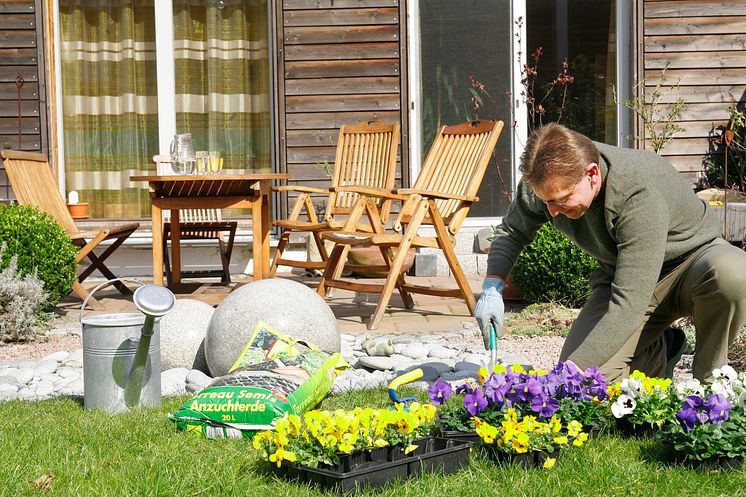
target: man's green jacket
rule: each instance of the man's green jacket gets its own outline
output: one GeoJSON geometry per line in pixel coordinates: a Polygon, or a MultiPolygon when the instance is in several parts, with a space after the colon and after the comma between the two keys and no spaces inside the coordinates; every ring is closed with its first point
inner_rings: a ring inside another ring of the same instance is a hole
{"type": "Polygon", "coordinates": [[[684,260],[686,256],[719,236],[720,230],[712,213],[671,165],[653,152],[619,148],[595,142],[600,154],[602,189],[588,210],[580,219],[572,220],[562,215],[552,218],[545,204],[535,196],[529,186],[520,181],[515,197],[492,242],[488,258],[488,274],[506,278],[524,245],[529,244],[542,224],[549,221],[582,249],[599,261],[600,268],[612,281],[612,291],[608,311],[580,347],[569,358],[580,364],[604,364],[620,348],[641,324],[659,279],[684,260]]]}

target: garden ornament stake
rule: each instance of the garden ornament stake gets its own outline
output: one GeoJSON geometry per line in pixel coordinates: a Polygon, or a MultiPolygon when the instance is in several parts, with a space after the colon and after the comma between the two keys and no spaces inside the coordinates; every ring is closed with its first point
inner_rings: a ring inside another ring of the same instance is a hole
{"type": "Polygon", "coordinates": [[[405,412],[409,410],[409,402],[418,402],[417,397],[411,397],[401,398],[398,396],[397,389],[400,386],[417,380],[423,376],[423,371],[420,367],[394,378],[388,386],[389,397],[395,405],[403,403],[405,412]]]}

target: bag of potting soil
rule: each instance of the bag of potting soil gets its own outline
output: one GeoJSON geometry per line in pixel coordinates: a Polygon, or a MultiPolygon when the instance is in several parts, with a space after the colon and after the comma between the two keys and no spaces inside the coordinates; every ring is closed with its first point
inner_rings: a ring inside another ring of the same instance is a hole
{"type": "Polygon", "coordinates": [[[329,392],[335,375],[349,366],[339,353],[329,354],[308,343],[297,341],[280,333],[264,322],[260,321],[228,374],[214,379],[210,385],[190,399],[177,412],[168,415],[180,429],[196,432],[208,438],[238,438],[254,436],[255,431],[273,429],[274,420],[287,413],[300,414],[316,406],[329,392]]]}

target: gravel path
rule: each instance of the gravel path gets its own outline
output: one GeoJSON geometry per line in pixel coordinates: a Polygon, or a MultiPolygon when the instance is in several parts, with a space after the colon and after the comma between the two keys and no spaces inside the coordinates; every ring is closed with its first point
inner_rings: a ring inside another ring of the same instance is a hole
{"type": "MultiPolygon", "coordinates": [[[[531,364],[544,370],[550,368],[557,362],[564,339],[560,337],[532,337],[510,335],[499,338],[499,347],[501,352],[525,356],[531,364]]],[[[12,343],[0,344],[0,360],[40,359],[54,352],[63,351],[71,352],[83,346],[81,337],[74,334],[66,333],[62,334],[53,334],[48,337],[27,343],[12,343]]],[[[475,344],[479,338],[475,336],[475,344]]]]}

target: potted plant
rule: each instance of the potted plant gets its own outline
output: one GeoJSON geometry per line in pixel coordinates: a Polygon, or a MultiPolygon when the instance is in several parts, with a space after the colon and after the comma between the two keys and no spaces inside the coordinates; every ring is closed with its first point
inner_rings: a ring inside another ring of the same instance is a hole
{"type": "Polygon", "coordinates": [[[713,371],[714,380],[711,385],[702,385],[695,379],[677,387],[679,394],[684,396],[676,415],[677,422],[666,425],[656,435],[656,439],[673,449],[674,460],[682,460],[690,463],[701,469],[738,469],[742,466],[746,448],[746,373],[737,373],[728,365],[713,371]]]}
{"type": "Polygon", "coordinates": [[[581,422],[584,428],[590,435],[594,435],[605,429],[610,424],[609,403],[606,379],[597,367],[590,367],[582,371],[571,362],[560,362],[547,374],[547,383],[556,389],[552,395],[559,400],[559,406],[555,413],[563,422],[567,424],[574,420],[581,422]]]}
{"type": "Polygon", "coordinates": [[[640,371],[634,371],[629,377],[609,387],[609,391],[611,403],[610,410],[617,422],[617,426],[621,431],[640,436],[651,436],[665,425],[674,422],[676,413],[680,406],[678,397],[670,379],[648,377],[640,371]]]}
{"type": "Polygon", "coordinates": [[[425,470],[443,468],[447,471],[455,471],[467,464],[470,443],[431,439],[435,409],[434,405],[411,402],[406,409],[402,403],[394,409],[357,408],[351,411],[339,410],[333,411],[311,410],[301,416],[288,414],[277,420],[273,431],[261,431],[254,436],[253,445],[280,475],[297,478],[347,490],[362,485],[381,485],[393,478],[406,478],[425,470]]]}
{"type": "Polygon", "coordinates": [[[438,406],[438,424],[444,436],[468,439],[476,428],[473,416],[493,426],[501,423],[507,409],[512,409],[520,420],[530,415],[543,422],[555,416],[567,426],[573,421],[579,422],[588,431],[598,431],[608,424],[608,397],[605,379],[597,368],[588,368],[584,373],[570,363],[559,362],[551,371],[525,371],[519,364],[507,368],[503,365],[497,365],[492,373],[488,375],[486,369],[480,372],[480,382],[476,384],[467,383],[456,390],[456,399],[451,398],[451,386],[441,381],[435,382],[428,391],[432,403],[438,406]]]}
{"type": "Polygon", "coordinates": [[[439,379],[432,384],[428,390],[428,395],[433,405],[437,406],[436,424],[440,437],[458,439],[477,443],[480,439],[476,433],[474,424],[472,420],[472,414],[464,407],[465,388],[460,388],[459,393],[454,394],[452,386],[447,382],[439,379]]]}
{"type": "Polygon", "coordinates": [[[476,432],[482,438],[484,445],[496,459],[512,462],[528,467],[540,466],[548,469],[554,466],[560,449],[569,446],[581,446],[588,439],[588,435],[582,429],[582,424],[576,420],[564,425],[556,415],[545,421],[539,420],[536,416],[526,415],[520,418],[515,408],[507,408],[499,424],[492,424],[475,417],[476,432]]]}

